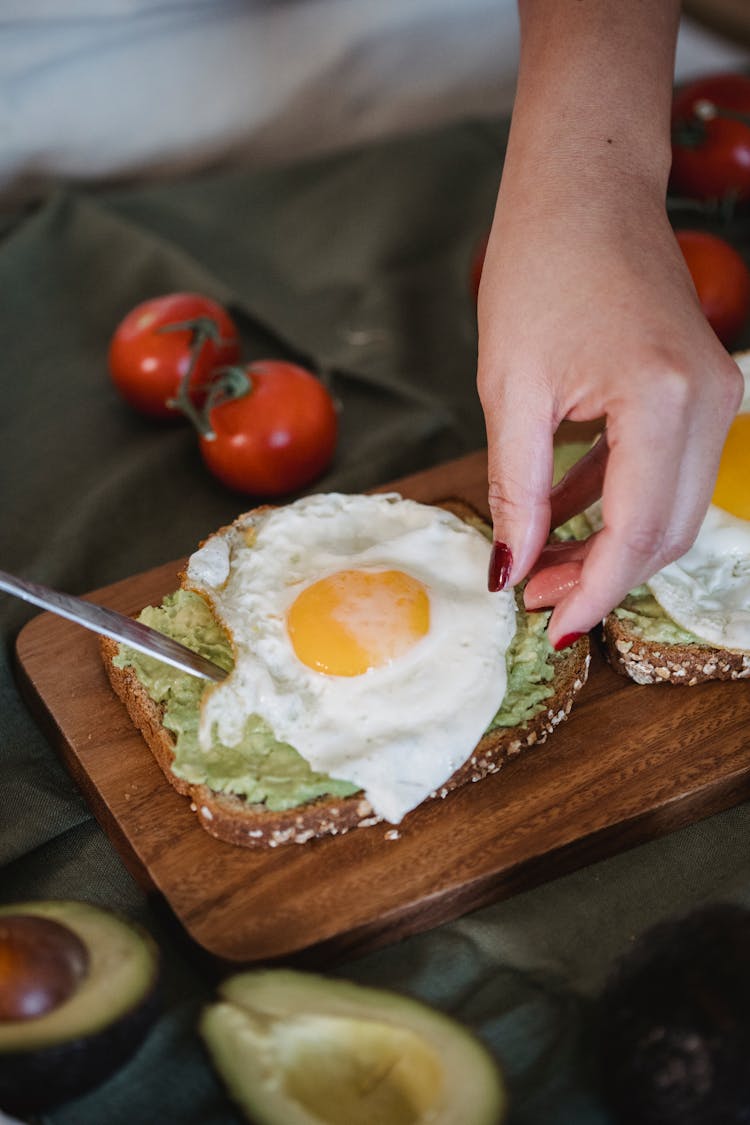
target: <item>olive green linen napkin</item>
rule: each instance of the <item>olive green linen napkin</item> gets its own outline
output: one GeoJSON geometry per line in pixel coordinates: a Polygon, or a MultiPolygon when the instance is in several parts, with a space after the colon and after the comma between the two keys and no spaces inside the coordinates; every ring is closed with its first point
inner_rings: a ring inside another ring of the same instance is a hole
{"type": "MultiPolygon", "coordinates": [[[[341,437],[335,461],[316,489],[364,489],[483,445],[484,427],[474,385],[477,330],[468,276],[471,254],[490,221],[502,158],[505,127],[468,123],[281,169],[224,171],[183,181],[105,190],[65,189],[7,221],[0,251],[0,567],[79,594],[187,553],[207,534],[253,502],[225,491],[204,469],[188,426],[149,422],[125,408],[108,381],[105,352],[114,325],[135,303],[171,290],[197,289],[228,304],[239,325],[248,358],[287,356],[324,371],[341,403],[341,437]]],[[[748,809],[740,809],[329,971],[417,995],[473,1026],[507,1068],[512,1098],[511,1125],[606,1125],[609,1119],[595,1097],[587,1036],[590,1004],[612,959],[644,925],[710,897],[749,898],[748,809]]],[[[147,925],[164,949],[166,1012],[133,1061],[101,1088],[43,1118],[54,1125],[228,1125],[238,1119],[210,1069],[194,1030],[199,1007],[211,993],[213,972],[183,939],[171,916],[134,883],[19,697],[12,668],[12,640],[33,611],[0,595],[0,902],[36,897],[81,897],[121,911],[147,925]]]]}

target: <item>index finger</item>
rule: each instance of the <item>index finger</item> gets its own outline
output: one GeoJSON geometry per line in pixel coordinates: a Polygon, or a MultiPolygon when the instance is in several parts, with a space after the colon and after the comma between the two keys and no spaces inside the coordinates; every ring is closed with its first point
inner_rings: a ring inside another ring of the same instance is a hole
{"type": "Polygon", "coordinates": [[[542,402],[527,401],[530,384],[516,379],[514,385],[518,390],[507,390],[507,383],[488,391],[486,385],[480,393],[485,414],[488,446],[488,495],[495,543],[507,548],[511,557],[508,581],[513,584],[521,580],[536,560],[549,534],[550,522],[550,497],[553,469],[553,445],[554,425],[542,402]]]}

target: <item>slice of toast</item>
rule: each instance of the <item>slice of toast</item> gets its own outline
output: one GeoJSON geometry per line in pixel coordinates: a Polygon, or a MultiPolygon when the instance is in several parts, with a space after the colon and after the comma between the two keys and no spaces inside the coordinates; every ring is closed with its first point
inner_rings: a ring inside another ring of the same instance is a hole
{"type": "Polygon", "coordinates": [[[631,620],[612,612],[603,621],[603,636],[606,654],[611,665],[615,670],[640,684],[668,683],[686,686],[692,686],[708,680],[735,680],[750,679],[750,654],[718,648],[697,640],[682,640],[678,642],[667,642],[644,638],[631,620]]]}
{"type": "MultiPolygon", "coordinates": [[[[606,652],[612,666],[615,670],[641,684],[666,683],[691,686],[710,680],[750,680],[750,652],[719,647],[697,637],[676,625],[645,588],[641,587],[629,594],[619,606],[606,617],[603,623],[603,635],[606,652]]],[[[750,411],[750,351],[733,352],[733,357],[745,378],[745,395],[739,410],[743,414],[750,411]]]]}
{"type": "MultiPolygon", "coordinates": [[[[750,654],[713,646],[677,626],[643,586],[632,592],[602,622],[602,637],[607,658],[614,670],[640,684],[669,683],[691,687],[706,680],[735,680],[750,679],[750,654]],[[659,620],[660,628],[653,630],[654,618],[659,620]]],[[[601,516],[596,502],[590,509],[572,519],[552,534],[556,539],[583,539],[601,527],[601,516]]],[[[573,463],[575,457],[567,450],[567,464],[573,463]]],[[[581,454],[579,448],[574,449],[576,457],[581,454]]]]}
{"type": "MultiPolygon", "coordinates": [[[[171,785],[180,793],[189,798],[203,828],[217,838],[236,845],[274,847],[286,843],[304,843],[316,837],[343,833],[354,827],[368,827],[382,822],[361,791],[348,796],[322,796],[281,812],[230,793],[214,791],[205,784],[193,784],[175,775],[171,767],[175,754],[175,736],[163,725],[164,706],[151,699],[131,665],[119,666],[114,661],[120,646],[109,638],[101,638],[101,649],[105,668],[111,684],[171,785]]],[[[444,797],[464,783],[477,781],[500,770],[505,761],[531,746],[541,743],[570,712],[575,697],[586,681],[590,657],[588,637],[583,637],[565,651],[547,654],[552,664],[551,690],[533,715],[519,726],[489,729],[468,759],[431,797],[444,797]]],[[[441,501],[441,505],[468,522],[487,530],[487,524],[470,506],[459,500],[441,501]]]]}

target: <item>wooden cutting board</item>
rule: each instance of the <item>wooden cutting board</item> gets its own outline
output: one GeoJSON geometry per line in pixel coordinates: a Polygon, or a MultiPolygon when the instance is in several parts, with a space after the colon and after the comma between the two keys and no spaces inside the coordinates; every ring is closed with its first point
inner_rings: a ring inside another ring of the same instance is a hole
{"type": "MultiPolygon", "coordinates": [[[[497,775],[422,806],[406,818],[393,840],[386,825],[352,831],[346,836],[254,852],[215,841],[200,826],[186,799],[172,791],[110,688],[101,665],[95,635],[44,612],[25,625],[16,642],[19,681],[26,700],[133,873],[162,896],[189,935],[215,958],[230,964],[292,959],[318,965],[422,930],[730,806],[750,797],[750,691],[745,683],[708,684],[691,688],[637,685],[614,674],[596,648],[589,679],[572,714],[544,745],[524,752],[497,775]]],[[[486,456],[480,452],[396,483],[403,494],[426,502],[458,495],[486,512],[486,456]]],[[[131,614],[175,588],[181,559],[90,594],[92,600],[131,614]]]]}

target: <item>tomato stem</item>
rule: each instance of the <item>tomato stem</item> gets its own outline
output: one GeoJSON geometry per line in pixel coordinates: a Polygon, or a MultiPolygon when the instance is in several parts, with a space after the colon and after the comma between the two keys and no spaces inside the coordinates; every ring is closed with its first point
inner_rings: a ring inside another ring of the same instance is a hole
{"type": "Polygon", "coordinates": [[[243,397],[251,392],[253,388],[252,378],[246,368],[236,365],[232,365],[217,369],[212,379],[201,415],[203,425],[199,431],[202,437],[209,441],[216,440],[216,434],[211,427],[209,419],[214,408],[232,400],[243,397]]]}
{"type": "Polygon", "coordinates": [[[750,115],[741,111],[718,105],[709,99],[703,98],[693,102],[691,117],[681,120],[674,126],[672,137],[674,143],[683,148],[698,148],[705,144],[707,139],[707,123],[717,119],[724,119],[736,121],[750,127],[750,115]]]}
{"type": "Polygon", "coordinates": [[[168,400],[167,405],[183,413],[202,436],[208,436],[210,429],[205,412],[201,411],[195,406],[190,393],[191,381],[204,346],[210,340],[219,345],[224,343],[217,323],[210,317],[201,316],[184,321],[167,324],[160,327],[159,332],[192,331],[190,360],[179,384],[176,396],[168,400]]]}
{"type": "Polygon", "coordinates": [[[672,128],[672,143],[680,148],[695,149],[705,144],[707,137],[706,123],[696,116],[681,121],[672,128]]]}
{"type": "Polygon", "coordinates": [[[224,344],[230,342],[222,338],[219,327],[215,320],[208,316],[199,316],[183,321],[173,322],[159,326],[156,331],[160,333],[182,331],[190,331],[195,334],[201,333],[205,339],[211,339],[218,344],[224,344]]]}
{"type": "Polygon", "coordinates": [[[669,213],[677,212],[692,211],[710,218],[715,218],[724,225],[728,225],[734,216],[739,199],[738,193],[734,190],[728,192],[724,195],[703,200],[680,196],[668,195],[666,200],[669,213]]]}

